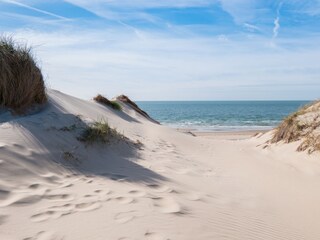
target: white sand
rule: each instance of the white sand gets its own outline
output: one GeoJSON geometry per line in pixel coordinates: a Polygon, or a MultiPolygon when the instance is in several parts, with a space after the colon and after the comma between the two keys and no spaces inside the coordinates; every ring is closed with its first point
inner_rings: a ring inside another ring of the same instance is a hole
{"type": "Polygon", "coordinates": [[[171,239],[192,240],[198,239],[223,240],[229,239],[252,240],[265,239],[320,240],[320,168],[319,153],[310,155],[295,152],[297,143],[286,145],[281,144],[263,149],[264,142],[270,137],[270,133],[254,138],[237,140],[218,138],[195,137],[149,122],[125,106],[123,112],[111,110],[98,104],[71,97],[56,91],[50,91],[50,106],[40,113],[25,117],[14,118],[1,114],[0,120],[7,119],[0,124],[0,239],[5,240],[17,239],[22,240],[85,240],[171,239]],[[144,146],[137,146],[133,143],[114,142],[106,146],[102,145],[86,146],[77,140],[80,130],[62,131],[61,128],[75,124],[79,128],[84,122],[91,122],[102,118],[107,119],[111,126],[115,127],[133,142],[140,141],[144,146]]]}

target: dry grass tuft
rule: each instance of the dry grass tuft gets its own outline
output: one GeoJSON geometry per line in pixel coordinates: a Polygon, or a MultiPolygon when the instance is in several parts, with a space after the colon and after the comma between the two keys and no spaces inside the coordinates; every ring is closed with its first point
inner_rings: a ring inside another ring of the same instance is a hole
{"type": "Polygon", "coordinates": [[[146,118],[150,120],[155,123],[160,124],[159,122],[153,119],[144,111],[134,102],[127,96],[125,95],[121,95],[117,97],[117,100],[124,103],[128,105],[137,112],[146,118]]]}
{"type": "Polygon", "coordinates": [[[45,91],[45,85],[43,79],[42,73],[35,60],[30,47],[15,43],[12,38],[6,37],[0,37],[0,106],[10,109],[13,113],[18,114],[26,113],[27,110],[35,104],[43,104],[47,102],[47,99],[45,91]]]}
{"type": "Polygon", "coordinates": [[[105,97],[99,94],[95,97],[94,96],[94,100],[99,103],[110,107],[116,110],[122,110],[122,109],[121,105],[117,102],[115,101],[111,101],[109,100],[105,97]]]}
{"type": "Polygon", "coordinates": [[[126,138],[115,129],[110,127],[108,123],[106,121],[102,120],[100,121],[95,122],[92,124],[87,126],[84,130],[80,137],[77,139],[79,140],[86,143],[90,144],[97,143],[107,143],[111,141],[112,140],[120,140],[126,138]]]}
{"type": "Polygon", "coordinates": [[[320,136],[311,135],[303,141],[298,148],[297,151],[305,151],[307,150],[309,154],[310,154],[316,151],[320,151],[320,136]]]}
{"type": "Polygon", "coordinates": [[[308,150],[309,153],[320,150],[320,101],[316,101],[301,108],[296,112],[287,117],[283,121],[276,129],[274,133],[273,137],[270,142],[275,143],[282,141],[286,143],[289,143],[301,140],[303,141],[297,149],[297,151],[304,151],[308,150]]]}

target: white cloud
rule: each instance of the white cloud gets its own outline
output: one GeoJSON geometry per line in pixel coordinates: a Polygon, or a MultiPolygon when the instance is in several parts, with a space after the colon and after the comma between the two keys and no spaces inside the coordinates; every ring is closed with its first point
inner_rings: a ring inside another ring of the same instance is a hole
{"type": "Polygon", "coordinates": [[[261,38],[250,40],[246,39],[222,41],[215,37],[202,37],[176,38],[169,34],[162,34],[155,32],[143,32],[143,39],[133,33],[117,29],[107,29],[109,30],[68,32],[68,30],[48,33],[44,33],[32,31],[18,31],[15,36],[19,39],[26,39],[37,46],[36,50],[38,57],[42,59],[43,70],[48,79],[50,86],[79,97],[89,98],[100,92],[111,97],[118,94],[125,93],[138,100],[185,99],[254,99],[260,96],[268,99],[299,98],[306,98],[317,97],[310,92],[320,91],[320,85],[318,81],[320,73],[320,64],[317,60],[320,53],[320,48],[315,43],[316,39],[292,40],[278,39],[279,45],[288,46],[293,45],[297,46],[304,45],[304,50],[297,50],[273,49],[268,46],[268,39],[261,38]],[[307,89],[298,96],[296,92],[302,84],[307,89]],[[289,93],[279,92],[279,85],[284,89],[289,93]],[[266,86],[270,91],[266,97],[266,86]]]}
{"type": "MultiPolygon", "coordinates": [[[[66,20],[52,15],[48,12],[44,13],[55,18],[50,23],[59,25],[48,32],[21,30],[15,31],[15,38],[34,44],[50,86],[79,97],[90,98],[99,92],[111,97],[125,92],[137,100],[210,99],[273,99],[316,98],[320,89],[320,64],[318,60],[320,48],[317,44],[320,39],[316,34],[309,39],[308,34],[290,39],[284,39],[279,35],[280,25],[280,3],[276,17],[274,12],[267,17],[269,34],[273,29],[273,41],[277,37],[277,46],[270,44],[270,40],[262,34],[240,33],[232,35],[221,32],[211,36],[198,34],[194,27],[169,24],[167,29],[161,31],[143,30],[134,27],[125,19],[142,18],[152,22],[164,22],[151,15],[146,14],[141,10],[148,8],[208,6],[217,2],[218,0],[186,0],[172,1],[138,0],[110,1],[94,0],[90,1],[80,0],[68,0],[68,2],[84,8],[102,17],[115,20],[119,23],[117,27],[113,24],[92,30],[81,26],[58,24],[66,20]]],[[[236,23],[252,32],[263,32],[255,22],[260,1],[256,0],[219,0],[222,6],[234,19],[236,23]]],[[[38,24],[39,18],[11,14],[11,17],[18,17],[38,24]]],[[[35,7],[38,0],[25,1],[25,5],[35,11],[40,10],[35,7]]],[[[214,26],[208,25],[201,28],[208,32],[214,26]]],[[[47,28],[47,22],[43,22],[47,28]]]]}

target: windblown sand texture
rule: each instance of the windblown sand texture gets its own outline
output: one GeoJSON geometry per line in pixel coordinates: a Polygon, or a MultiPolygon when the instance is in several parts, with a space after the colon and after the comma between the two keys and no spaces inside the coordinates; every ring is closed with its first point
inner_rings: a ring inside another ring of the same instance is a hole
{"type": "Polygon", "coordinates": [[[117,111],[92,101],[86,101],[69,96],[51,89],[48,93],[49,102],[47,107],[42,111],[33,115],[18,117],[5,113],[1,113],[0,137],[0,240],[139,240],[143,239],[156,240],[259,240],[320,240],[320,165],[318,152],[310,155],[304,152],[295,152],[299,142],[273,145],[264,148],[265,142],[272,137],[272,133],[261,134],[249,139],[229,139],[193,136],[153,123],[122,102],[122,111],[117,111]],[[77,139],[84,126],[99,119],[104,119],[119,132],[128,138],[120,141],[87,145],[77,139]]]}

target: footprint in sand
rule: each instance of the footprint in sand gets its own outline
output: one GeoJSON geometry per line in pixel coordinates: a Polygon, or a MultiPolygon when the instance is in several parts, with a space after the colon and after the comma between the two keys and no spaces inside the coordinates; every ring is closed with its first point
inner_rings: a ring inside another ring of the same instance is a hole
{"type": "Polygon", "coordinates": [[[154,232],[148,232],[144,234],[144,235],[146,239],[147,240],[171,240],[168,238],[166,238],[159,234],[154,232]]]}
{"type": "Polygon", "coordinates": [[[73,184],[71,183],[65,183],[67,184],[63,184],[59,187],[62,188],[69,188],[73,186],[73,184]]]}
{"type": "Polygon", "coordinates": [[[61,237],[57,235],[52,232],[48,232],[42,231],[38,233],[34,236],[32,237],[23,238],[23,240],[63,240],[64,238],[65,237],[61,237]]]}
{"type": "Polygon", "coordinates": [[[144,215],[136,211],[130,211],[128,212],[122,212],[115,215],[114,219],[117,223],[122,224],[126,223],[130,221],[131,221],[136,218],[141,217],[144,215]]]}
{"type": "Polygon", "coordinates": [[[57,211],[65,212],[72,211],[74,209],[74,205],[72,204],[63,204],[65,205],[58,206],[54,206],[49,208],[50,210],[58,212],[57,211]]]}
{"type": "Polygon", "coordinates": [[[31,220],[34,222],[42,222],[51,219],[56,219],[61,217],[64,216],[78,212],[82,212],[91,211],[95,210],[101,207],[101,203],[99,202],[81,202],[83,203],[73,204],[67,204],[59,206],[53,206],[49,208],[45,211],[31,216],[31,220]]]}
{"type": "Polygon", "coordinates": [[[35,183],[28,186],[28,188],[32,190],[36,190],[40,188],[41,186],[41,184],[37,183],[35,183]]]}
{"type": "Polygon", "coordinates": [[[44,212],[37,214],[31,216],[31,220],[34,222],[42,222],[47,220],[51,218],[55,213],[55,211],[47,211],[45,212],[44,212]]]}
{"type": "Polygon", "coordinates": [[[70,201],[74,200],[74,197],[72,195],[66,194],[52,194],[50,195],[46,195],[45,194],[44,199],[47,199],[53,201],[70,201]]]}
{"type": "Polygon", "coordinates": [[[100,208],[101,207],[101,203],[99,202],[82,202],[84,203],[79,203],[75,205],[75,209],[78,211],[84,212],[87,211],[92,211],[100,208]]]}
{"type": "Polygon", "coordinates": [[[74,206],[70,204],[65,204],[67,205],[59,206],[54,206],[50,208],[46,211],[36,214],[31,216],[31,220],[34,222],[41,222],[46,221],[50,219],[57,219],[63,216],[65,216],[73,213],[74,211],[74,206]]]}
{"type": "Polygon", "coordinates": [[[118,196],[120,197],[111,198],[111,200],[117,201],[118,203],[123,204],[130,204],[135,202],[137,201],[133,198],[129,197],[118,196]]]}
{"type": "Polygon", "coordinates": [[[154,192],[161,193],[178,193],[178,191],[173,189],[173,188],[163,185],[155,184],[148,184],[147,186],[153,190],[154,192]]]}
{"type": "Polygon", "coordinates": [[[91,198],[96,196],[89,194],[87,194],[82,197],[87,198],[91,198]]]}
{"type": "Polygon", "coordinates": [[[25,196],[19,195],[12,198],[13,201],[9,204],[7,205],[20,205],[18,206],[34,204],[42,200],[42,197],[38,195],[33,195],[25,196]]]}
{"type": "Polygon", "coordinates": [[[100,195],[108,195],[112,193],[112,191],[108,189],[102,189],[104,190],[100,189],[96,189],[95,191],[94,189],[94,193],[96,193],[100,195]]]}
{"type": "Polygon", "coordinates": [[[94,191],[94,195],[93,196],[97,197],[99,201],[108,201],[112,198],[109,196],[113,193],[112,192],[111,190],[102,190],[98,189],[94,191]]]}
{"type": "Polygon", "coordinates": [[[137,190],[132,190],[128,192],[129,195],[135,197],[142,197],[146,196],[146,192],[137,190]]]}
{"type": "Polygon", "coordinates": [[[20,206],[32,204],[39,202],[42,199],[40,195],[30,195],[23,193],[19,193],[13,194],[12,192],[0,189],[0,207],[4,207],[12,205],[18,205],[20,206]]]}
{"type": "Polygon", "coordinates": [[[187,212],[186,210],[182,208],[183,207],[172,198],[155,197],[157,198],[153,198],[154,203],[153,203],[154,205],[160,212],[170,214],[176,214],[178,215],[187,214],[187,212]]]}
{"type": "Polygon", "coordinates": [[[123,181],[127,180],[128,177],[125,175],[114,173],[103,173],[102,175],[107,177],[111,179],[111,180],[118,181],[123,181]]]}

